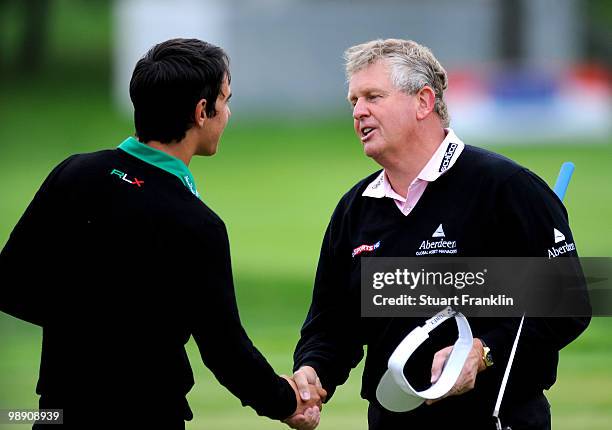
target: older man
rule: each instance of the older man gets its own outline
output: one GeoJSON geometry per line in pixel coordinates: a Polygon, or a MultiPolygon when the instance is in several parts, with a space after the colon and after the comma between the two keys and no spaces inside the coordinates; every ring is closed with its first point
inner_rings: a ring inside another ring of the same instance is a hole
{"type": "MultiPolygon", "coordinates": [[[[376,399],[376,389],[386,369],[389,357],[404,336],[424,321],[416,318],[361,318],[360,313],[360,259],[365,256],[414,257],[424,241],[445,236],[457,256],[547,256],[547,249],[554,245],[553,229],[561,231],[569,243],[573,241],[563,205],[543,181],[527,169],[500,155],[464,144],[450,128],[444,93],[447,86],[447,74],[430,50],[412,41],[391,39],[373,41],[350,48],[345,52],[347,77],[349,81],[348,99],[353,108],[354,128],[366,154],[383,168],[358,183],[344,195],[333,214],[323,241],[311,305],[294,356],[294,377],[305,400],[308,396],[307,387],[319,379],[330,397],[363,357],[363,347],[368,345],[361,394],[370,403],[368,414],[370,429],[425,428],[493,428],[492,411],[518,323],[514,318],[470,318],[470,323],[474,337],[472,349],[454,386],[445,398],[422,405],[411,411],[399,413],[388,411],[376,399]]],[[[555,381],[559,350],[578,336],[588,326],[588,319],[531,319],[527,318],[501,413],[504,423],[516,428],[543,429],[550,427],[549,405],[543,394],[555,381]]],[[[416,386],[425,387],[437,380],[450,353],[454,333],[445,330],[431,339],[431,345],[414,354],[407,367],[408,375],[416,386]]]]}

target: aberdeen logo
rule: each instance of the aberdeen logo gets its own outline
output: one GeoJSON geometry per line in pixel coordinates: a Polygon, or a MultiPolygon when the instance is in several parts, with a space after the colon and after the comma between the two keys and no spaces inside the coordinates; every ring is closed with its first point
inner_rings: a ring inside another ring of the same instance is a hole
{"type": "Polygon", "coordinates": [[[440,224],[437,229],[436,229],[432,235],[432,237],[445,237],[445,236],[442,224],[440,224]]]}
{"type": "Polygon", "coordinates": [[[567,243],[566,240],[565,235],[555,228],[553,228],[553,233],[555,245],[563,241],[563,244],[557,247],[554,246],[548,249],[548,255],[549,259],[557,257],[564,254],[568,252],[575,251],[576,248],[574,243],[567,243]]]}
{"type": "Polygon", "coordinates": [[[440,166],[439,171],[441,173],[448,169],[449,166],[452,158],[455,152],[459,145],[456,143],[451,143],[447,148],[447,149],[444,155],[440,166]]]}
{"type": "Polygon", "coordinates": [[[353,258],[363,252],[371,252],[379,248],[381,242],[379,241],[372,245],[367,245],[365,244],[361,245],[353,250],[352,255],[353,258]]]}
{"type": "Polygon", "coordinates": [[[555,244],[565,240],[565,236],[558,230],[555,227],[553,230],[555,244]]]}
{"type": "Polygon", "coordinates": [[[457,254],[457,243],[453,240],[445,240],[446,236],[442,224],[440,224],[432,234],[432,238],[441,238],[438,240],[423,240],[419,248],[415,255],[419,256],[423,255],[446,254],[457,254]]]}
{"type": "Polygon", "coordinates": [[[115,175],[122,179],[124,181],[130,184],[138,186],[140,188],[144,182],[136,178],[135,177],[132,181],[127,178],[127,174],[123,172],[116,169],[113,169],[110,174],[115,175]]]}

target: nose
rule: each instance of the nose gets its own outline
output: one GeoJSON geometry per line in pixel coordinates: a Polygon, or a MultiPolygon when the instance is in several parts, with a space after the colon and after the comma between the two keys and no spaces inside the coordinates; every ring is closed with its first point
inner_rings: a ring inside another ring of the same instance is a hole
{"type": "Polygon", "coordinates": [[[369,116],[369,108],[368,110],[367,105],[365,102],[362,98],[359,98],[356,103],[353,109],[353,117],[356,121],[364,117],[369,116]]]}

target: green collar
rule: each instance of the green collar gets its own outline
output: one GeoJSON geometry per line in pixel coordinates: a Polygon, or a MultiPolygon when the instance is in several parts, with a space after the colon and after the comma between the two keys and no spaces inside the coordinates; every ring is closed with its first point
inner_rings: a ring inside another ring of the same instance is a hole
{"type": "Polygon", "coordinates": [[[191,173],[186,165],[180,160],[164,152],[140,142],[133,137],[129,137],[121,143],[118,148],[143,161],[174,175],[179,178],[184,185],[189,189],[192,194],[199,198],[200,196],[196,188],[195,182],[191,173]]]}

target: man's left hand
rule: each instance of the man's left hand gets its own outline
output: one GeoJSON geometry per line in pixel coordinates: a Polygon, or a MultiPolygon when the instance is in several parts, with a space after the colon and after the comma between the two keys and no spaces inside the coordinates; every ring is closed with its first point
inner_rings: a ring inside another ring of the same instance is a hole
{"type": "MultiPolygon", "coordinates": [[[[427,400],[425,403],[429,405],[449,396],[460,395],[474,388],[477,374],[486,368],[483,358],[483,345],[479,338],[473,338],[473,346],[466,360],[462,370],[455,384],[448,393],[439,399],[427,400]]],[[[453,346],[448,346],[435,354],[433,359],[431,373],[431,384],[435,383],[439,378],[442,372],[444,366],[452,350],[453,346]]]]}

